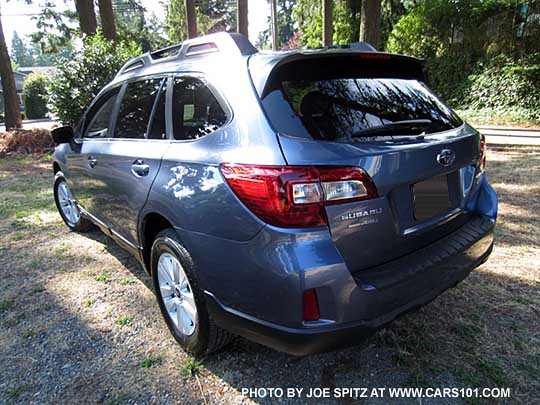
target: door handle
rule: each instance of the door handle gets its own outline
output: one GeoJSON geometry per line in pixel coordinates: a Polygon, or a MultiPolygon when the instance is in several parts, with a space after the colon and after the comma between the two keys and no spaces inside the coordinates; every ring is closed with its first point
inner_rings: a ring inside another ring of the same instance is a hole
{"type": "Polygon", "coordinates": [[[94,168],[97,164],[97,159],[92,156],[89,156],[87,160],[88,165],[90,168],[94,168]]]}
{"type": "Polygon", "coordinates": [[[138,159],[133,163],[131,167],[131,171],[137,176],[140,177],[148,175],[150,170],[150,166],[144,163],[144,161],[140,159],[138,159]]]}

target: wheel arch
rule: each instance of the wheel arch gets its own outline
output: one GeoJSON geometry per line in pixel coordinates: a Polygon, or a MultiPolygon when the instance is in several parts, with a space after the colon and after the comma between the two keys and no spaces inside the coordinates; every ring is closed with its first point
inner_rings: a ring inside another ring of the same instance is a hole
{"type": "Polygon", "coordinates": [[[140,241],[142,249],[142,253],[144,264],[148,273],[151,274],[150,257],[152,245],[157,235],[163,230],[169,228],[173,228],[172,222],[167,219],[166,217],[159,213],[155,212],[150,212],[145,214],[140,223],[140,241]]]}
{"type": "Polygon", "coordinates": [[[58,162],[54,161],[56,162],[53,162],[53,174],[55,174],[56,175],[60,170],[61,172],[61,168],[58,162]]]}

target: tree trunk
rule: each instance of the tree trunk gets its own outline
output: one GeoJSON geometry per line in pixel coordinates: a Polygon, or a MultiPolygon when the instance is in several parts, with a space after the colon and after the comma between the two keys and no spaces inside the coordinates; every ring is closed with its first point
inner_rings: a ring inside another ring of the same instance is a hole
{"type": "Polygon", "coordinates": [[[278,22],[277,7],[276,0],[270,0],[271,4],[271,22],[272,44],[272,49],[276,51],[279,47],[279,39],[278,22]]]}
{"type": "Polygon", "coordinates": [[[248,0],[237,0],[237,32],[241,33],[247,37],[249,35],[248,30],[248,0]]]}
{"type": "Polygon", "coordinates": [[[381,0],[362,0],[360,28],[360,41],[369,43],[377,49],[379,46],[381,32],[380,30],[381,10],[381,0]]]}
{"type": "Polygon", "coordinates": [[[323,0],[323,45],[328,46],[332,45],[333,41],[332,39],[333,35],[333,0],[323,0]]]}
{"type": "Polygon", "coordinates": [[[185,0],[186,19],[187,23],[188,33],[188,38],[193,38],[197,37],[197,24],[196,17],[195,4],[194,0],[185,0]]]}
{"type": "Polygon", "coordinates": [[[101,19],[101,23],[104,37],[108,38],[115,41],[117,37],[114,14],[111,0],[99,0],[98,4],[99,6],[99,11],[101,19]]]}
{"type": "Polygon", "coordinates": [[[87,35],[93,35],[96,33],[97,25],[95,12],[94,7],[93,0],[76,0],[76,9],[79,19],[80,26],[81,32],[87,35]]]}
{"type": "Polygon", "coordinates": [[[2,24],[0,18],[0,73],[3,89],[5,112],[5,124],[6,130],[8,130],[22,127],[21,114],[20,114],[18,98],[16,89],[16,85],[13,73],[11,62],[6,45],[2,24]]]}

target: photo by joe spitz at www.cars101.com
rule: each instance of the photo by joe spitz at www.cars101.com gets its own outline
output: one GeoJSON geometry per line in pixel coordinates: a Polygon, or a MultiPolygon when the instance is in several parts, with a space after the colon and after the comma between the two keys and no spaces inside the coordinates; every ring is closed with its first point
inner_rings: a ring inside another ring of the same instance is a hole
{"type": "Polygon", "coordinates": [[[485,139],[428,90],[423,61],[414,58],[377,52],[367,44],[282,52],[258,52],[243,35],[220,33],[194,39],[130,60],[90,105],[76,129],[62,127],[52,131],[57,146],[53,158],[55,200],[63,220],[72,230],[83,231],[96,224],[140,261],[153,278],[157,300],[170,331],[185,349],[199,356],[221,349],[234,333],[296,356],[352,345],[402,314],[422,306],[462,280],[491,254],[498,199],[485,176],[485,139]]]}

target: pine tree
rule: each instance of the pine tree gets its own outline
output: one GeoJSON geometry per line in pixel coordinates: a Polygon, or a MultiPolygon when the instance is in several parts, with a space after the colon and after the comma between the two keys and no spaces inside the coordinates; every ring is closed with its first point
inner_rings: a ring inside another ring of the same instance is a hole
{"type": "Polygon", "coordinates": [[[11,46],[11,55],[14,62],[18,65],[22,67],[31,66],[33,65],[33,59],[31,50],[25,42],[19,36],[15,30],[13,34],[11,46]]]}

